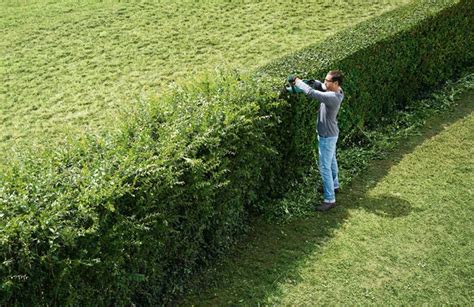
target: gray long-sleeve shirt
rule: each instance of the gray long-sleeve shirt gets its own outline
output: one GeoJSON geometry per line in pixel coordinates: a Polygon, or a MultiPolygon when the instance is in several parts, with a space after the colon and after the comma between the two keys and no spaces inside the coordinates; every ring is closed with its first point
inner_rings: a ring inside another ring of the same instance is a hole
{"type": "MultiPolygon", "coordinates": [[[[308,96],[312,98],[317,99],[320,103],[320,108],[318,116],[317,127],[318,135],[324,137],[331,137],[338,136],[339,130],[337,120],[337,115],[342,101],[344,97],[344,94],[341,88],[341,92],[333,92],[331,91],[323,92],[315,90],[305,83],[302,80],[298,79],[295,84],[299,88],[308,96]]],[[[318,82],[322,83],[319,81],[315,81],[318,82]]]]}

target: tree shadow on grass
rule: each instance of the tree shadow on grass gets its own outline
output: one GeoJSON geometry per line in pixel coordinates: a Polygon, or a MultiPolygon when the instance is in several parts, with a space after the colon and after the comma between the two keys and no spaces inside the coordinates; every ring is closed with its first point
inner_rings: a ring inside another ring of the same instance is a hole
{"type": "Polygon", "coordinates": [[[326,242],[332,239],[335,233],[349,218],[349,209],[361,209],[384,218],[398,218],[406,216],[420,209],[415,208],[406,200],[392,195],[370,196],[368,192],[387,175],[391,167],[399,163],[403,158],[426,140],[443,131],[445,127],[470,114],[474,106],[469,103],[474,93],[470,91],[467,99],[463,99],[453,112],[430,119],[419,135],[407,138],[396,151],[383,160],[373,161],[369,169],[354,179],[351,185],[338,195],[338,207],[329,212],[315,213],[310,217],[293,220],[283,225],[270,224],[263,221],[255,221],[249,233],[230,251],[228,256],[220,258],[217,263],[191,281],[192,287],[186,296],[172,304],[183,305],[259,305],[269,303],[268,298],[278,294],[278,283],[289,280],[298,283],[298,269],[309,256],[319,252],[326,242]]]}

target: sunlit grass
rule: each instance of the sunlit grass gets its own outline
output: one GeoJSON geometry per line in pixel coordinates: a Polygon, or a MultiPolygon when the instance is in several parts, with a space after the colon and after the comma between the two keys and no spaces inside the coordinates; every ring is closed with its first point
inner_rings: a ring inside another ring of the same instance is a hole
{"type": "Polygon", "coordinates": [[[252,69],[323,39],[334,33],[371,17],[409,2],[411,0],[369,1],[336,1],[318,0],[295,3],[290,1],[149,1],[142,2],[90,1],[19,1],[3,1],[0,5],[0,115],[0,149],[5,150],[16,144],[33,144],[52,143],[64,137],[64,131],[69,129],[77,133],[93,133],[114,128],[118,111],[131,107],[141,97],[156,93],[171,82],[187,79],[220,66],[232,66],[241,69],[252,69]]]}
{"type": "MultiPolygon", "coordinates": [[[[474,264],[471,256],[474,236],[472,217],[474,212],[474,195],[472,189],[474,185],[474,113],[471,105],[466,116],[451,124],[442,124],[440,133],[428,138],[420,145],[387,170],[386,175],[350,206],[349,197],[344,197],[343,205],[349,206],[344,226],[334,231],[334,236],[320,251],[309,256],[297,270],[298,282],[294,284],[283,281],[280,285],[280,295],[273,297],[284,305],[339,303],[364,304],[454,304],[469,305],[474,289],[471,284],[474,264]]],[[[473,99],[474,91],[463,99],[473,99]]]]}

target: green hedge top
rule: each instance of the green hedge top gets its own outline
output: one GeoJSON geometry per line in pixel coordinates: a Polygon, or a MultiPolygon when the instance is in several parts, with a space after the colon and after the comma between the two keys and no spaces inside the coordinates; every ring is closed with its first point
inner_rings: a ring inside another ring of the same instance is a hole
{"type": "MultiPolygon", "coordinates": [[[[464,13],[466,21],[472,14],[472,9],[469,9],[469,1],[449,0],[426,0],[424,1],[415,1],[414,3],[389,12],[340,32],[320,43],[305,48],[298,52],[274,61],[258,70],[259,74],[285,78],[291,72],[304,76],[319,76],[319,74],[335,67],[333,66],[348,57],[351,57],[365,49],[371,49],[381,43],[391,41],[394,37],[419,28],[420,23],[425,23],[437,18],[441,12],[460,5],[465,7],[464,13]]],[[[465,33],[467,40],[473,34],[471,30],[465,33]]],[[[312,38],[305,37],[301,39],[307,40],[312,38]]],[[[456,29],[454,23],[452,29],[456,29]]]]}

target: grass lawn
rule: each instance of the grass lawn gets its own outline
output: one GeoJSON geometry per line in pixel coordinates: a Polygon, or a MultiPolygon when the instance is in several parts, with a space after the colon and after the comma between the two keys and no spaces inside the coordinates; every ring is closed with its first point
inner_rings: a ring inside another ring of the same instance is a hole
{"type": "Polygon", "coordinates": [[[459,96],[459,103],[455,110],[429,119],[419,135],[407,138],[399,148],[385,159],[377,161],[338,196],[338,208],[326,213],[315,213],[309,217],[278,226],[261,222],[256,225],[242,243],[234,248],[233,255],[223,259],[194,282],[194,289],[180,304],[213,305],[241,304],[248,305],[299,305],[354,304],[399,305],[444,304],[471,305],[474,294],[474,221],[474,91],[471,89],[459,96]]]}
{"type": "Polygon", "coordinates": [[[175,1],[142,1],[138,2],[85,0],[46,1],[42,0],[5,0],[0,3],[0,136],[0,150],[5,151],[15,145],[51,144],[64,137],[64,131],[69,129],[74,133],[92,133],[113,128],[118,112],[134,105],[142,97],[159,92],[161,88],[176,80],[191,79],[197,74],[227,65],[241,69],[253,69],[321,40],[338,31],[372,17],[410,2],[412,0],[340,1],[319,0],[294,2],[288,1],[226,1],[222,0],[202,1],[187,0],[175,1]]]}

